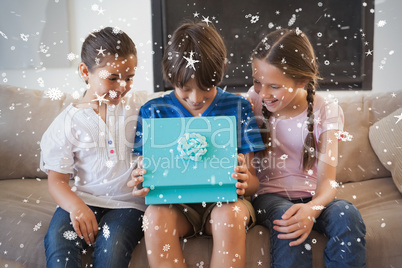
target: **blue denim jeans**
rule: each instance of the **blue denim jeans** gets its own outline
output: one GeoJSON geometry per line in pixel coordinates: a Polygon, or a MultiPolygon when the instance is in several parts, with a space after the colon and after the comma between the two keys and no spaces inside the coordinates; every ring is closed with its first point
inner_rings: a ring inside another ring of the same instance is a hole
{"type": "MultiPolygon", "coordinates": [[[[366,267],[366,259],[365,238],[366,228],[360,213],[354,205],[347,201],[343,200],[335,199],[326,206],[314,224],[313,229],[323,234],[329,238],[324,252],[325,264],[327,268],[334,268],[351,267],[359,268],[366,267]]],[[[289,247],[290,240],[277,238],[279,232],[273,230],[273,226],[272,222],[276,219],[280,219],[286,210],[296,203],[308,203],[312,198],[295,201],[291,201],[283,197],[273,194],[264,194],[256,197],[253,201],[257,216],[257,223],[266,226],[270,231],[271,253],[271,267],[280,268],[299,267],[312,267],[312,257],[310,236],[298,246],[289,247]]]]}
{"type": "MultiPolygon", "coordinates": [[[[109,209],[89,206],[94,213],[98,223],[99,231],[94,244],[93,258],[94,262],[92,267],[128,267],[133,250],[144,235],[141,229],[143,212],[135,209],[109,209]]],[[[82,266],[81,254],[85,254],[88,247],[85,241],[76,235],[72,226],[69,213],[58,207],[50,223],[49,228],[44,240],[47,263],[47,267],[51,268],[58,267],[69,267],[76,268],[82,266]]]]}

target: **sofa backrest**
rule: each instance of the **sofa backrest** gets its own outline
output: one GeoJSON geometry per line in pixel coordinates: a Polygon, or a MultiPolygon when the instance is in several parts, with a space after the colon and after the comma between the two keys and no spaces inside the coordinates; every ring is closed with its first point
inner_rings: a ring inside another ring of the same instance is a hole
{"type": "Polygon", "coordinates": [[[73,101],[73,97],[69,97],[64,94],[58,99],[53,99],[46,97],[46,91],[25,89],[6,85],[0,85],[0,105],[1,109],[0,120],[0,179],[29,177],[38,178],[42,178],[46,176],[39,168],[40,152],[40,141],[43,134],[52,121],[67,105],[73,101]]]}
{"type": "MultiPolygon", "coordinates": [[[[64,94],[58,98],[53,98],[47,97],[47,91],[26,89],[7,85],[0,85],[0,179],[25,178],[45,178],[47,175],[40,170],[40,142],[43,134],[56,116],[70,104],[75,100],[68,94],[64,94]]],[[[141,103],[145,103],[148,98],[152,98],[161,95],[156,93],[148,95],[145,91],[135,93],[133,99],[141,103]]],[[[58,97],[57,95],[52,97],[58,97]]]]}
{"type": "MultiPolygon", "coordinates": [[[[70,103],[75,100],[70,96],[65,94],[58,101],[47,98],[44,91],[26,89],[5,85],[0,85],[0,179],[19,178],[43,178],[47,176],[39,169],[40,153],[40,141],[44,132],[56,116],[70,103]]],[[[338,182],[359,181],[375,178],[391,176],[390,172],[383,166],[371,147],[369,140],[369,127],[376,122],[402,106],[402,91],[395,92],[377,93],[360,92],[353,96],[338,97],[338,101],[344,112],[345,118],[345,125],[344,130],[353,136],[352,142],[339,142],[339,160],[337,170],[337,178],[338,182]]],[[[157,93],[149,95],[143,92],[137,95],[141,102],[162,95],[157,93]]]]}
{"type": "Polygon", "coordinates": [[[337,169],[337,182],[361,181],[376,178],[391,176],[391,173],[383,166],[370,145],[369,136],[369,127],[379,120],[401,107],[402,107],[402,91],[396,91],[394,92],[375,93],[363,92],[359,92],[352,96],[348,95],[344,97],[338,97],[339,103],[343,110],[345,118],[345,123],[344,130],[350,133],[353,137],[352,141],[339,142],[339,159],[337,169]]]}

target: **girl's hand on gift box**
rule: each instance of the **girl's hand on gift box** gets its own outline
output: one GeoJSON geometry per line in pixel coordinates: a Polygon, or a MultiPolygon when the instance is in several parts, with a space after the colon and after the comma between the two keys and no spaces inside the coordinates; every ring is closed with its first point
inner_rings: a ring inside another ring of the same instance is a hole
{"type": "Polygon", "coordinates": [[[247,188],[248,188],[249,176],[249,172],[246,161],[245,156],[242,154],[238,154],[238,166],[236,166],[234,170],[236,172],[232,173],[232,178],[237,179],[238,181],[235,186],[237,187],[236,193],[241,196],[246,194],[245,193],[247,188]]]}
{"type": "Polygon", "coordinates": [[[146,174],[146,170],[142,168],[142,155],[138,160],[138,164],[137,168],[132,171],[131,178],[132,178],[127,184],[128,187],[133,188],[132,195],[136,197],[144,197],[148,194],[149,190],[149,188],[143,188],[139,185],[144,181],[144,177],[142,175],[146,174]]]}

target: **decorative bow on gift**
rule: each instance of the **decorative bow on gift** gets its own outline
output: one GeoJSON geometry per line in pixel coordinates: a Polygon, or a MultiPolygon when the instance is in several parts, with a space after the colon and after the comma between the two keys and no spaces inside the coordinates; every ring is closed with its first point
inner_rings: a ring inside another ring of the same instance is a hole
{"type": "Polygon", "coordinates": [[[177,149],[180,154],[181,158],[186,159],[190,159],[194,161],[198,161],[202,160],[202,156],[206,154],[207,150],[206,148],[207,146],[206,137],[203,136],[197,133],[186,133],[181,137],[179,138],[178,143],[177,149]]]}

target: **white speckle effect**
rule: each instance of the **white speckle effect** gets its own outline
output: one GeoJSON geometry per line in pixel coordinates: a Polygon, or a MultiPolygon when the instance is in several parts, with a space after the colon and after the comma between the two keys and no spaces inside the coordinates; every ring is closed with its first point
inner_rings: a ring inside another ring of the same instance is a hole
{"type": "Polygon", "coordinates": [[[321,205],[315,205],[317,206],[312,206],[311,209],[316,210],[323,210],[325,207],[321,205]]]}
{"type": "Polygon", "coordinates": [[[42,225],[42,223],[40,222],[38,223],[34,226],[33,231],[38,231],[42,225]]]}
{"type": "Polygon", "coordinates": [[[386,20],[381,20],[377,22],[377,26],[379,27],[383,27],[387,24],[386,20]]]}
{"type": "Polygon", "coordinates": [[[106,240],[110,237],[110,231],[108,225],[105,223],[103,227],[102,226],[103,235],[106,240]]]}
{"type": "Polygon", "coordinates": [[[167,252],[168,250],[169,252],[170,246],[169,244],[165,244],[163,247],[163,251],[167,252]]]}
{"type": "Polygon", "coordinates": [[[112,168],[114,165],[113,161],[109,160],[106,162],[106,167],[108,168],[112,168]]]}
{"type": "Polygon", "coordinates": [[[145,232],[148,230],[149,226],[149,221],[147,217],[145,216],[143,216],[142,227],[142,231],[145,232]]]}
{"type": "Polygon", "coordinates": [[[109,92],[109,96],[112,98],[116,98],[117,96],[117,92],[114,90],[110,90],[109,92]]]}
{"type": "Polygon", "coordinates": [[[104,70],[99,71],[99,74],[98,74],[101,79],[106,79],[110,74],[108,71],[103,69],[104,70]]]}
{"type": "Polygon", "coordinates": [[[292,14],[292,16],[289,20],[288,22],[288,26],[292,26],[296,21],[296,15],[294,14],[292,14]]]}
{"type": "Polygon", "coordinates": [[[66,231],[63,233],[63,237],[68,240],[75,240],[77,238],[77,234],[73,231],[66,231]]]}
{"type": "Polygon", "coordinates": [[[78,100],[80,97],[80,93],[78,91],[74,91],[72,94],[73,99],[78,100]]]}
{"type": "Polygon", "coordinates": [[[78,59],[78,55],[75,54],[71,52],[72,53],[67,54],[67,59],[70,61],[72,61],[76,59],[77,57],[78,59]]]}
{"type": "Polygon", "coordinates": [[[52,101],[57,100],[61,100],[62,96],[63,98],[63,93],[57,88],[49,88],[49,90],[45,92],[46,97],[51,99],[52,101]]]}

